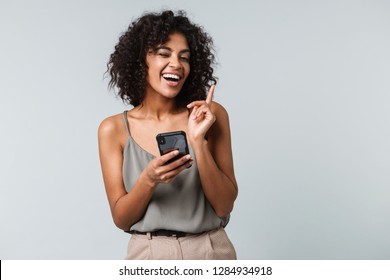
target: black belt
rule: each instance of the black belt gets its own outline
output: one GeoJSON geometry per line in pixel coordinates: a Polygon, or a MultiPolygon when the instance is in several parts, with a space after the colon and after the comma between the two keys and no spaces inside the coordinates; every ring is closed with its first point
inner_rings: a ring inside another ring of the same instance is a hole
{"type": "MultiPolygon", "coordinates": [[[[165,230],[159,230],[151,232],[150,231],[151,236],[159,236],[176,237],[183,237],[188,235],[190,234],[181,231],[165,230]]],[[[128,233],[133,234],[137,234],[146,235],[149,233],[147,232],[141,232],[133,230],[128,233]]]]}

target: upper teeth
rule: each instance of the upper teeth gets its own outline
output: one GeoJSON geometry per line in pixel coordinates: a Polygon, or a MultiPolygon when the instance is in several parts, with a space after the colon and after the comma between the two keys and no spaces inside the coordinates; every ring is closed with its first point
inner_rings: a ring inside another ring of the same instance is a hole
{"type": "Polygon", "coordinates": [[[163,74],[163,77],[166,78],[171,78],[179,80],[181,78],[177,75],[173,74],[163,74]]]}

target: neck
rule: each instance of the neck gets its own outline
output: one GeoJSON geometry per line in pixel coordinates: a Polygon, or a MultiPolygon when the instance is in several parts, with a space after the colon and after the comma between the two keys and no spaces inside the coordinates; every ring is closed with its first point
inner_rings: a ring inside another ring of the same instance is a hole
{"type": "Polygon", "coordinates": [[[182,109],[177,107],[175,99],[169,99],[158,95],[156,96],[151,96],[150,94],[146,94],[144,99],[142,103],[139,107],[139,111],[143,113],[144,117],[148,119],[160,120],[164,120],[168,117],[178,113],[182,111],[182,109]]]}

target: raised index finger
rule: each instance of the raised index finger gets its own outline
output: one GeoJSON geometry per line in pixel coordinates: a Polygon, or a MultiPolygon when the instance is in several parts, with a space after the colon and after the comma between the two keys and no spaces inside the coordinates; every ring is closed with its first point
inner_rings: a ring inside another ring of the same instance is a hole
{"type": "Polygon", "coordinates": [[[207,95],[206,102],[207,104],[211,104],[213,97],[214,90],[215,88],[215,84],[211,85],[211,86],[207,95]]]}

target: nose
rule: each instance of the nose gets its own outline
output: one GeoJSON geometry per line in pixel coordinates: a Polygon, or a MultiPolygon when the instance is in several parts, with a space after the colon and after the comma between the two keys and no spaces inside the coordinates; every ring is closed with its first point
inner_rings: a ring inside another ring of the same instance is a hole
{"type": "Polygon", "coordinates": [[[180,61],[179,57],[175,56],[176,55],[171,55],[169,63],[169,66],[176,69],[181,69],[182,67],[181,61],[180,61]]]}

